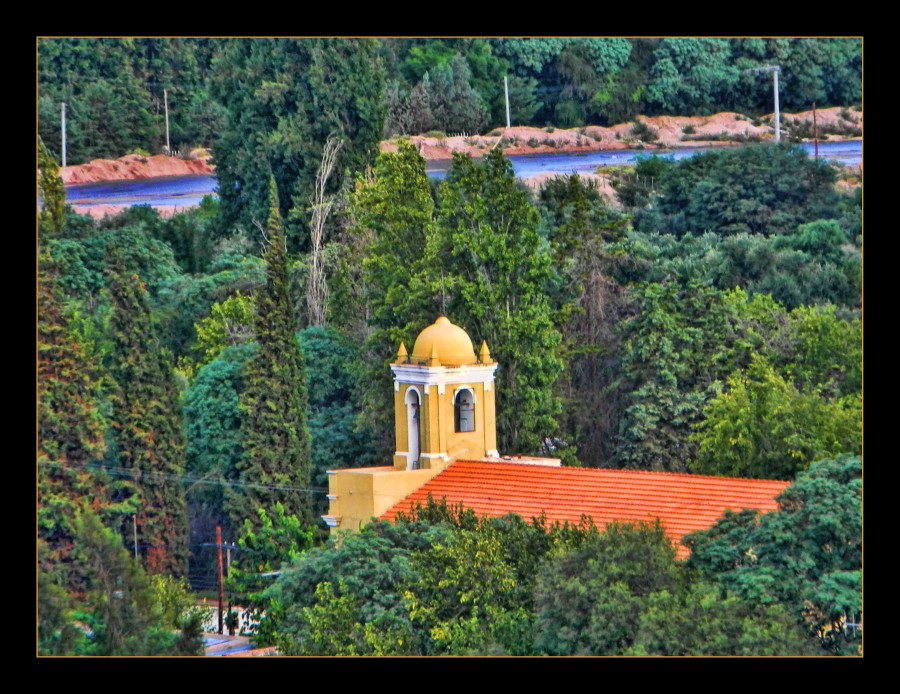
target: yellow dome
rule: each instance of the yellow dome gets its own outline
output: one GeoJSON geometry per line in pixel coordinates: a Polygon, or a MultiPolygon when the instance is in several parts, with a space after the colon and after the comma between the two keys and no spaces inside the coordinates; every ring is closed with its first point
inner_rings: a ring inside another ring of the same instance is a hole
{"type": "Polygon", "coordinates": [[[441,316],[433,324],[422,331],[416,340],[411,357],[413,363],[430,365],[432,356],[436,356],[440,364],[455,366],[477,364],[477,359],[470,337],[462,328],[452,323],[445,316],[441,316]]]}

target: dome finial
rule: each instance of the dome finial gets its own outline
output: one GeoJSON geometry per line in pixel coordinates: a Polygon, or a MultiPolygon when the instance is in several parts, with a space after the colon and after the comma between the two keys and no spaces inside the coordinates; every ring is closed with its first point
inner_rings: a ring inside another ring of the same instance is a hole
{"type": "Polygon", "coordinates": [[[486,341],[487,340],[483,340],[479,355],[480,361],[483,364],[492,364],[493,362],[486,341]]]}
{"type": "Polygon", "coordinates": [[[429,360],[429,366],[440,366],[441,364],[438,354],[436,344],[432,344],[432,348],[431,353],[429,360]]]}

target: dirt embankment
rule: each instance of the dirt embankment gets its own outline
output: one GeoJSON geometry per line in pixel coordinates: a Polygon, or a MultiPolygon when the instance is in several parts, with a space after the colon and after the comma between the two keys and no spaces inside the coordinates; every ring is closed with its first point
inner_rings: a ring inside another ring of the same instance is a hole
{"type": "Polygon", "coordinates": [[[162,155],[146,156],[130,154],[115,160],[97,159],[81,165],[64,167],[60,170],[64,184],[68,185],[92,183],[103,181],[140,179],[170,176],[199,175],[208,175],[214,173],[215,167],[210,162],[210,156],[207,150],[193,150],[187,159],[162,155]]]}
{"type": "MultiPolygon", "coordinates": [[[[638,117],[636,121],[608,127],[592,126],[569,129],[523,127],[499,128],[486,135],[444,137],[414,136],[408,138],[427,161],[451,160],[454,152],[461,152],[476,158],[499,146],[506,156],[553,153],[572,153],[629,149],[665,149],[682,147],[717,146],[753,141],[771,140],[774,136],[773,115],[755,119],[736,113],[726,112],[708,116],[678,116],[638,117]]],[[[820,142],[861,137],[862,112],[833,106],[816,112],[820,142]]],[[[782,114],[783,138],[793,135],[805,140],[813,138],[812,111],[795,114],[782,114]]],[[[396,140],[381,142],[381,151],[396,151],[396,140]]]]}
{"type": "MultiPolygon", "coordinates": [[[[591,126],[569,129],[523,127],[499,128],[486,135],[445,137],[413,136],[408,138],[427,161],[450,160],[454,152],[462,152],[476,158],[499,146],[506,156],[553,153],[570,153],[632,149],[656,150],[682,147],[715,146],[773,139],[773,115],[753,119],[738,113],[725,112],[709,116],[676,116],[640,117],[634,122],[607,127],[591,126]]],[[[114,180],[128,180],[154,177],[213,174],[215,170],[208,150],[200,149],[191,152],[187,159],[157,155],[148,157],[132,154],[113,160],[95,160],[82,165],[66,167],[61,170],[63,181],[68,185],[114,180]]],[[[820,142],[861,137],[862,112],[845,108],[833,107],[816,111],[816,118],[820,142]]],[[[782,115],[783,136],[808,140],[813,137],[812,111],[782,115]]],[[[84,212],[96,217],[117,213],[128,205],[102,205],[83,208],[84,212]]],[[[606,175],[591,174],[585,177],[596,179],[602,194],[614,204],[615,195],[606,175]]],[[[525,182],[535,190],[553,174],[542,174],[525,182]]],[[[157,208],[164,217],[183,211],[184,207],[166,206],[157,208]]],[[[381,151],[396,151],[397,139],[381,142],[381,151]]]]}

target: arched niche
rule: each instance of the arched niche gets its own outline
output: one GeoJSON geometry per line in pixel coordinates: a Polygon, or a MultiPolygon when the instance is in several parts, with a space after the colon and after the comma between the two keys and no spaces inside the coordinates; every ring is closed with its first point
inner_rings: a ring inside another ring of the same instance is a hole
{"type": "Polygon", "coordinates": [[[467,386],[456,391],[453,398],[454,414],[454,428],[456,433],[462,433],[475,431],[475,395],[472,389],[467,386]]]}
{"type": "Polygon", "coordinates": [[[405,402],[407,410],[408,455],[407,469],[419,469],[420,441],[420,419],[421,395],[415,387],[410,387],[407,391],[405,398],[405,402]]]}

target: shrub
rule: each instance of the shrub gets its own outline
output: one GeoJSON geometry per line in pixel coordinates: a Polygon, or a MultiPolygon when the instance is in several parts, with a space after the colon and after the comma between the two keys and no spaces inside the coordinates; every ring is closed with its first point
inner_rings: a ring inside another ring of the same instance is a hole
{"type": "Polygon", "coordinates": [[[643,142],[647,143],[655,141],[658,135],[658,131],[645,123],[641,121],[635,120],[631,130],[631,136],[643,142]]]}
{"type": "Polygon", "coordinates": [[[548,133],[552,133],[555,132],[555,128],[552,126],[548,126],[544,128],[544,131],[548,133]]]}
{"type": "Polygon", "coordinates": [[[447,137],[446,132],[439,130],[430,130],[425,133],[425,136],[434,138],[443,139],[447,137]]]}
{"type": "Polygon", "coordinates": [[[683,133],[688,135],[696,133],[696,128],[692,124],[688,124],[690,125],[685,126],[682,130],[683,133]]]}
{"type": "Polygon", "coordinates": [[[534,148],[539,147],[541,143],[537,138],[533,137],[528,139],[527,143],[530,147],[534,148]]]}

